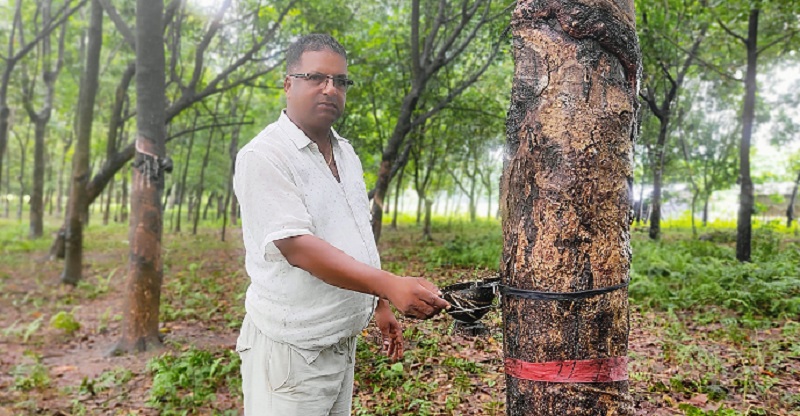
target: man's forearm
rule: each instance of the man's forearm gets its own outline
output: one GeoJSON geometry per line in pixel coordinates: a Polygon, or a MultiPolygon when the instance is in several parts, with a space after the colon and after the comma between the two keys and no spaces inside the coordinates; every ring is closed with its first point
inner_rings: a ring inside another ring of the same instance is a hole
{"type": "Polygon", "coordinates": [[[387,299],[390,288],[397,276],[387,272],[362,263],[325,241],[313,235],[302,235],[274,241],[276,246],[291,265],[302,269],[331,285],[377,296],[387,299]]]}

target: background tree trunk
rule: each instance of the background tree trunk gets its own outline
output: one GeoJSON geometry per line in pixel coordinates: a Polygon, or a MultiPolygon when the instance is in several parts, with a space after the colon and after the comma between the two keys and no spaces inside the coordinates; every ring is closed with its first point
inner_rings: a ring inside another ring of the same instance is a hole
{"type": "Polygon", "coordinates": [[[796,179],[793,187],[792,192],[787,209],[786,213],[787,219],[786,227],[790,228],[794,219],[794,206],[796,198],[798,191],[798,187],[800,184],[800,173],[798,173],[798,177],[796,179]]]}
{"type": "MultiPolygon", "coordinates": [[[[7,151],[5,155],[5,165],[6,169],[5,178],[5,191],[2,195],[5,202],[4,218],[9,218],[10,212],[10,200],[9,195],[11,194],[10,181],[10,156],[7,151]]],[[[0,155],[0,159],[2,159],[4,155],[0,155]]],[[[0,170],[2,170],[2,165],[0,165],[0,170]]]]}
{"type": "MultiPolygon", "coordinates": [[[[51,45],[51,38],[49,34],[43,37],[40,45],[41,75],[44,92],[42,107],[38,112],[33,108],[33,99],[35,95],[35,83],[28,86],[23,82],[23,102],[29,116],[35,127],[33,179],[33,188],[30,196],[29,215],[30,220],[29,229],[29,237],[33,239],[41,237],[43,233],[44,201],[44,190],[46,163],[45,146],[45,139],[54,104],[55,84],[63,66],[64,46],[67,25],[65,21],[61,26],[56,57],[54,62],[51,45]]],[[[51,10],[52,0],[41,2],[42,27],[47,28],[53,25],[53,20],[51,10]]]]}
{"type": "Polygon", "coordinates": [[[161,196],[164,186],[164,166],[166,130],[165,97],[165,60],[163,30],[163,0],[136,0],[136,62],[137,132],[131,196],[131,215],[129,236],[130,254],[121,337],[114,352],[133,351],[143,351],[151,347],[162,347],[158,329],[160,298],[163,273],[161,246],[163,219],[161,196]]]}
{"type": "MultiPolygon", "coordinates": [[[[177,209],[175,226],[172,232],[181,233],[181,215],[184,198],[188,195],[186,188],[186,182],[188,173],[188,169],[191,158],[191,154],[195,135],[192,133],[190,137],[189,145],[187,151],[184,167],[181,178],[181,183],[179,188],[178,205],[178,209],[177,209]]],[[[196,124],[197,116],[195,114],[195,120],[193,124],[196,124]]],[[[188,210],[191,211],[191,205],[188,210]]]]}
{"type": "Polygon", "coordinates": [[[104,210],[103,215],[103,225],[108,225],[110,217],[111,205],[111,200],[113,199],[114,189],[114,180],[112,179],[109,184],[106,190],[106,198],[104,210]]]}
{"type": "Polygon", "coordinates": [[[394,211],[392,214],[392,219],[391,223],[390,228],[397,231],[397,221],[399,209],[399,203],[400,195],[402,192],[401,188],[405,169],[405,164],[400,170],[398,178],[396,183],[394,199],[394,211]]]}
{"type": "Polygon", "coordinates": [[[129,205],[129,200],[128,195],[129,191],[128,184],[129,173],[125,171],[123,175],[121,200],[119,212],[120,212],[119,221],[124,223],[128,221],[129,205]]]}
{"type": "Polygon", "coordinates": [[[57,185],[56,208],[56,214],[60,216],[63,211],[64,182],[64,175],[66,168],[67,153],[72,144],[72,130],[67,135],[67,137],[63,146],[58,174],[57,185]]]}
{"type": "MultiPolygon", "coordinates": [[[[225,241],[227,223],[230,216],[231,224],[235,225],[236,221],[235,204],[236,206],[235,194],[233,190],[233,179],[235,172],[235,167],[236,157],[238,153],[238,142],[240,131],[240,126],[236,126],[231,133],[231,141],[228,149],[228,153],[230,161],[229,175],[226,186],[227,186],[224,202],[221,212],[223,215],[223,224],[221,232],[221,241],[225,241]],[[231,208],[229,212],[229,205],[231,208]]],[[[231,116],[235,118],[237,115],[237,109],[239,101],[241,95],[237,95],[233,100],[233,104],[231,108],[231,116]]],[[[253,95],[252,91],[248,91],[248,96],[242,112],[242,121],[249,107],[250,101],[253,95]]]]}
{"type": "MultiPolygon", "coordinates": [[[[504,239],[501,277],[506,288],[551,292],[573,292],[611,287],[627,282],[631,265],[630,226],[633,145],[637,107],[637,86],[640,61],[632,2],[597,1],[585,4],[577,1],[530,0],[518,2],[512,19],[515,72],[507,126],[507,142],[501,197],[504,239]]],[[[627,288],[577,300],[531,300],[507,294],[503,302],[504,330],[508,415],[632,415],[633,411],[628,389],[626,362],[629,319],[627,288]],[[615,363],[618,373],[604,382],[576,382],[569,376],[555,384],[517,371],[522,363],[562,363],[572,360],[593,360],[598,365],[615,363]]]]}
{"type": "Polygon", "coordinates": [[[208,136],[206,149],[201,167],[199,182],[195,202],[195,207],[193,221],[192,235],[197,235],[197,230],[200,217],[200,211],[203,204],[202,201],[204,189],[204,183],[205,173],[208,163],[213,135],[213,130],[208,136]]]}
{"type": "Polygon", "coordinates": [[[432,232],[432,221],[431,223],[433,200],[426,197],[424,200],[424,204],[425,214],[423,226],[423,241],[433,241],[432,232]]]}
{"type": "Polygon", "coordinates": [[[100,54],[102,46],[102,28],[103,12],[98,0],[92,0],[88,33],[88,44],[86,56],[86,68],[83,74],[79,96],[76,140],[72,163],[72,172],[67,211],[66,228],[64,232],[65,263],[60,279],[64,283],[75,285],[82,277],[82,267],[83,233],[85,214],[87,210],[88,200],[86,193],[86,185],[90,177],[90,148],[95,99],[98,88],[100,54]]]}
{"type": "Polygon", "coordinates": [[[46,129],[50,117],[49,110],[48,114],[43,116],[35,121],[33,179],[33,185],[29,203],[29,238],[34,239],[41,237],[43,233],[44,199],[45,154],[44,153],[46,129]]]}
{"type": "Polygon", "coordinates": [[[22,221],[22,215],[25,195],[27,190],[25,179],[26,177],[25,173],[26,169],[26,156],[28,147],[30,140],[30,125],[29,123],[24,139],[17,135],[17,139],[20,147],[20,173],[18,177],[19,191],[17,213],[17,220],[22,221]]]}
{"type": "Polygon", "coordinates": [[[736,258],[740,261],[749,263],[751,256],[752,224],[751,219],[754,207],[753,184],[750,171],[750,147],[755,107],[757,58],[758,54],[757,47],[758,20],[759,9],[750,10],[748,29],[748,37],[745,42],[747,47],[747,66],[745,84],[746,92],[743,110],[743,127],[740,148],[740,203],[737,220],[736,258]]]}

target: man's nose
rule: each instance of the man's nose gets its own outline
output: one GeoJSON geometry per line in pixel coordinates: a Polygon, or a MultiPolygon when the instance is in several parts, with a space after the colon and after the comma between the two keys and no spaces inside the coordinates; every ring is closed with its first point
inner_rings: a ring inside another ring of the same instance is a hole
{"type": "Polygon", "coordinates": [[[325,80],[323,87],[323,93],[326,95],[330,95],[333,93],[338,94],[339,90],[335,87],[333,78],[328,76],[325,80]]]}

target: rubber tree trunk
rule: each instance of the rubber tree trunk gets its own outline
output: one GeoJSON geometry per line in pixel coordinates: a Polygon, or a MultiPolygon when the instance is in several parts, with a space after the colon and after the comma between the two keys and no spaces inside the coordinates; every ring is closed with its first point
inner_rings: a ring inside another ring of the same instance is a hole
{"type": "Polygon", "coordinates": [[[136,82],[137,132],[131,195],[131,209],[129,239],[130,245],[129,267],[125,295],[121,337],[114,352],[143,351],[151,347],[159,348],[162,344],[158,332],[160,299],[163,274],[163,266],[161,254],[161,243],[163,227],[163,213],[161,203],[161,196],[164,186],[164,167],[166,130],[165,125],[165,61],[163,31],[163,0],[136,0],[136,82]]]}
{"type": "Polygon", "coordinates": [[[103,10],[98,0],[92,0],[85,68],[81,82],[78,107],[77,128],[77,133],[72,163],[72,171],[67,210],[66,227],[64,232],[65,240],[65,264],[60,278],[63,283],[75,285],[82,277],[82,266],[83,232],[88,202],[88,197],[86,193],[86,186],[90,177],[90,148],[95,99],[98,87],[100,56],[102,45],[102,30],[103,10]]]}
{"type": "Polygon", "coordinates": [[[752,225],[751,221],[754,205],[753,184],[750,171],[750,147],[754,116],[756,88],[757,55],[758,57],[757,44],[758,21],[759,9],[754,9],[750,12],[748,28],[748,37],[746,41],[747,51],[747,66],[745,82],[746,92],[743,111],[743,127],[740,145],[740,203],[737,220],[736,256],[739,261],[749,262],[751,258],[752,225]]]}
{"type": "Polygon", "coordinates": [[[44,199],[45,157],[45,137],[50,116],[50,112],[46,110],[46,114],[40,114],[41,118],[35,119],[33,179],[33,184],[29,206],[29,238],[34,239],[41,237],[43,233],[44,199]]]}
{"type": "Polygon", "coordinates": [[[622,285],[620,289],[579,300],[532,300],[506,293],[503,302],[507,408],[508,415],[633,415],[625,365],[628,350],[629,310],[626,283],[629,277],[631,255],[630,236],[633,167],[631,162],[637,110],[637,88],[640,60],[632,0],[580,2],[572,1],[522,0],[518,2],[512,18],[515,71],[507,123],[507,144],[501,190],[504,243],[501,271],[502,282],[506,289],[570,293],[622,285]],[[609,365],[617,371],[608,381],[598,372],[583,380],[568,372],[533,375],[530,368],[560,364],[573,365],[572,360],[589,360],[598,366],[609,365]]]}

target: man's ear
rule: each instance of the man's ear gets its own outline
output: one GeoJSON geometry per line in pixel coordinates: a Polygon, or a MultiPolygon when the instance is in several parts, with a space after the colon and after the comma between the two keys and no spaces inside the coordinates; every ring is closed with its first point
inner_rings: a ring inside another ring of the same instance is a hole
{"type": "Polygon", "coordinates": [[[288,93],[291,85],[291,77],[287,76],[284,79],[283,84],[284,92],[287,93],[288,93]]]}

